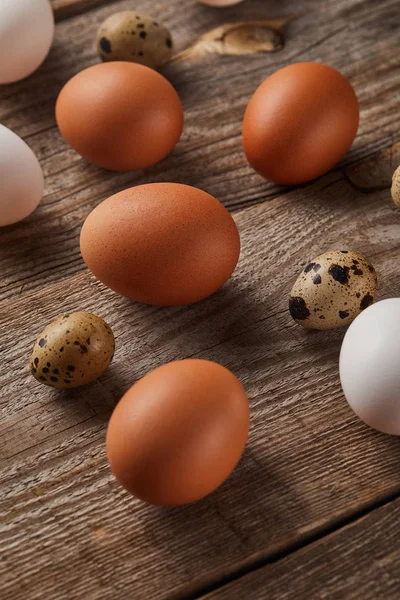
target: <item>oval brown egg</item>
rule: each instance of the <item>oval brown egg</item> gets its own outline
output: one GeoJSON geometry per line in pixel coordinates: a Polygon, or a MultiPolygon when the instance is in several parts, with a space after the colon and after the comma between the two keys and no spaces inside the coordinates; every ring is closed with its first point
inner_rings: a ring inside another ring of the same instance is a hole
{"type": "Polygon", "coordinates": [[[254,169],[264,177],[280,184],[297,184],[309,181],[322,175],[336,165],[349,149],[357,132],[359,120],[359,107],[356,95],[351,85],[343,75],[329,66],[317,63],[297,63],[279,70],[266,79],[256,91],[247,108],[243,124],[243,145],[248,160],[254,169]]]}
{"type": "Polygon", "coordinates": [[[228,280],[238,261],[240,250],[240,241],[236,224],[227,209],[213,197],[205,192],[189,186],[171,183],[159,183],[138,186],[123,191],[109,198],[96,207],[86,219],[81,232],[81,250],[84,260],[94,275],[106,285],[118,293],[140,302],[155,305],[183,305],[198,301],[212,294],[228,280]]]}
{"type": "Polygon", "coordinates": [[[246,394],[240,382],[230,371],[218,364],[204,360],[190,359],[163,365],[147,375],[126,392],[112,414],[107,433],[107,454],[111,469],[118,480],[131,494],[148,503],[166,506],[181,505],[195,501],[211,493],[228,477],[238,463],[247,441],[249,426],[249,406],[246,394]]]}
{"type": "Polygon", "coordinates": [[[125,62],[110,62],[90,67],[79,73],[68,82],[61,91],[56,104],[56,117],[59,128],[66,141],[84,158],[97,166],[116,171],[139,170],[153,165],[165,157],[174,147],[179,140],[183,129],[183,110],[178,94],[172,86],[162,75],[151,69],[142,65],[125,62]]]}

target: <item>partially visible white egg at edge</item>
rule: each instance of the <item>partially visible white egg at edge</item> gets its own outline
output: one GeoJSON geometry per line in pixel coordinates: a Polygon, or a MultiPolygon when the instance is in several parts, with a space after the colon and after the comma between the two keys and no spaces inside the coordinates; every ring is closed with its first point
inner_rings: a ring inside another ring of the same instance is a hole
{"type": "Polygon", "coordinates": [[[200,3],[211,6],[216,7],[225,7],[232,6],[239,3],[243,1],[244,0],[199,0],[200,3]]]}
{"type": "Polygon", "coordinates": [[[343,341],[340,356],[340,378],[344,394],[351,408],[366,424],[382,432],[395,435],[400,435],[400,298],[392,298],[375,303],[359,315],[349,327],[343,341]]]}
{"type": "Polygon", "coordinates": [[[49,0],[0,0],[0,84],[5,84],[15,82],[27,77],[39,67],[48,55],[54,36],[54,15],[49,0]]]}
{"type": "Polygon", "coordinates": [[[44,179],[41,167],[34,153],[25,142],[9,129],[0,124],[0,182],[1,186],[0,195],[0,226],[10,225],[23,219],[33,212],[42,198],[44,187],[44,179]]]}

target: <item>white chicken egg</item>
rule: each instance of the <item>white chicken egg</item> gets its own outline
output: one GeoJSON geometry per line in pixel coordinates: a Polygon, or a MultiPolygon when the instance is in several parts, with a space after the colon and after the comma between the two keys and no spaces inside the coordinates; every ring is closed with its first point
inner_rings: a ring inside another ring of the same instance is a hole
{"type": "Polygon", "coordinates": [[[385,433],[396,435],[400,435],[400,297],[380,301],[368,308],[355,319],[347,331],[343,341],[340,356],[340,375],[342,387],[346,398],[353,411],[369,426],[385,433]]]}
{"type": "Polygon", "coordinates": [[[54,16],[49,0],[0,0],[0,84],[5,84],[15,82],[27,77],[39,67],[48,55],[54,36],[54,16]]]}
{"type": "Polygon", "coordinates": [[[26,143],[14,133],[4,126],[0,124],[0,180],[1,184],[0,203],[0,226],[10,225],[23,219],[33,212],[39,203],[43,195],[44,179],[42,171],[36,156],[26,143]]]}

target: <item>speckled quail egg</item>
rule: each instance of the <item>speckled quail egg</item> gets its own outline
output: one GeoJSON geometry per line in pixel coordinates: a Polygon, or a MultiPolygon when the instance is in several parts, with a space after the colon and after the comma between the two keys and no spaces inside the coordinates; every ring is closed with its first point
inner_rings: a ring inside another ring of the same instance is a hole
{"type": "Polygon", "coordinates": [[[396,205],[400,207],[400,165],[395,171],[393,175],[392,182],[391,190],[391,194],[393,201],[396,205]]]}
{"type": "Polygon", "coordinates": [[[289,300],[289,306],[290,314],[296,322],[305,328],[325,330],[349,325],[361,312],[373,303],[375,297],[377,278],[375,270],[371,263],[362,255],[352,250],[334,250],[323,254],[312,261],[305,267],[293,286],[289,300]]]}
{"type": "Polygon", "coordinates": [[[154,69],[159,69],[168,62],[172,55],[173,45],[171,34],[164,26],[150,16],[141,14],[135,11],[122,11],[112,15],[103,22],[97,34],[97,49],[100,56],[104,61],[126,61],[138,63],[154,69]]]}
{"type": "Polygon", "coordinates": [[[61,315],[49,324],[38,337],[33,349],[30,361],[30,370],[33,376],[43,384],[57,388],[75,388],[91,382],[98,378],[108,367],[114,355],[115,345],[114,337],[111,329],[105,321],[95,315],[85,312],[75,312],[68,314],[61,315]]]}

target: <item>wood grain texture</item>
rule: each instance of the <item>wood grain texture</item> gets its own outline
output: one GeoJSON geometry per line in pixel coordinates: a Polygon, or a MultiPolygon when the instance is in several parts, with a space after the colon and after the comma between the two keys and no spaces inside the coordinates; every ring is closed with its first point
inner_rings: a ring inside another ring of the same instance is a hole
{"type": "Polygon", "coordinates": [[[329,248],[350,247],[368,255],[379,273],[379,297],[400,296],[399,268],[400,216],[390,201],[390,175],[400,161],[398,117],[400,75],[396,26],[399,14],[397,0],[340,0],[330,3],[313,0],[253,0],[226,11],[211,10],[194,3],[181,8],[181,0],[144,0],[139,8],[156,15],[173,30],[178,51],[226,19],[279,17],[294,12],[299,16],[286,27],[285,46],[279,53],[245,57],[208,57],[168,67],[165,72],[178,89],[185,107],[186,123],[183,140],[163,163],[143,173],[113,174],[88,165],[61,140],[54,121],[54,100],[68,77],[97,60],[92,43],[98,26],[113,10],[132,6],[125,0],[58,22],[55,45],[44,66],[30,79],[0,89],[0,121],[26,139],[40,159],[46,175],[46,194],[41,206],[27,221],[0,231],[0,516],[0,598],[71,600],[182,599],[197,596],[200,590],[291,546],[400,493],[398,440],[371,431],[356,419],[342,397],[336,365],[343,332],[307,333],[292,322],[287,310],[287,295],[302,265],[329,248]],[[141,505],[120,489],[109,472],[103,446],[107,420],[120,395],[139,377],[164,362],[193,355],[221,362],[238,375],[248,391],[253,415],[249,446],[236,472],[217,492],[201,503],[181,509],[163,510],[141,505]],[[79,254],[78,239],[82,220],[103,198],[133,184],[167,180],[187,183],[204,188],[235,212],[243,243],[241,262],[230,283],[212,298],[190,307],[164,309],[141,306],[116,296],[89,275],[79,254]],[[361,127],[353,148],[334,172],[309,185],[288,191],[262,180],[247,165],[240,146],[241,117],[250,95],[266,75],[288,62],[319,59],[341,69],[353,82],[361,102],[361,127]],[[114,364],[97,383],[77,391],[60,393],[39,385],[27,372],[29,354],[37,333],[59,313],[87,309],[106,319],[114,330],[117,346],[114,364]]]}
{"type": "Polygon", "coordinates": [[[235,215],[243,241],[241,262],[229,285],[209,299],[191,307],[167,309],[146,307],[121,299],[84,272],[44,285],[41,289],[5,303],[2,315],[3,370],[1,376],[1,479],[3,524],[0,551],[4,557],[3,588],[15,600],[50,596],[56,600],[82,598],[186,598],[207,581],[218,580],[238,568],[321,530],[328,523],[350,516],[399,491],[399,440],[371,431],[356,419],[342,397],[337,372],[338,354],[343,331],[309,333],[296,326],[287,312],[287,294],[301,266],[327,248],[350,247],[369,255],[379,274],[381,298],[400,294],[398,263],[400,220],[387,191],[367,193],[356,190],[338,173],[327,176],[316,183],[235,215]],[[249,446],[236,472],[213,496],[193,506],[174,510],[159,510],[134,501],[115,483],[109,471],[104,452],[104,437],[108,415],[124,390],[147,371],[167,361],[190,356],[204,357],[224,364],[240,377],[251,400],[252,422],[249,446]],[[118,349],[113,366],[95,385],[64,394],[42,387],[27,374],[27,359],[36,334],[55,314],[78,308],[93,311],[106,319],[114,329],[118,349]]]}
{"type": "Polygon", "coordinates": [[[398,600],[400,585],[399,566],[400,556],[399,525],[400,519],[400,500],[398,499],[388,505],[380,508],[349,526],[275,564],[270,565],[251,573],[235,582],[203,597],[203,600],[230,600],[235,599],[258,600],[291,600],[295,598],[305,598],[312,600],[327,598],[331,600],[398,600]]]}
{"type": "Polygon", "coordinates": [[[185,11],[179,10],[180,1],[151,0],[141,4],[143,10],[156,14],[169,26],[175,37],[177,50],[187,46],[197,35],[214,27],[224,19],[277,17],[293,12],[299,16],[286,27],[286,45],[280,52],[247,57],[209,57],[168,67],[166,73],[180,93],[185,108],[185,130],[181,141],[171,155],[160,164],[143,172],[119,174],[104,171],[86,163],[61,138],[54,120],[54,102],[61,87],[74,73],[98,61],[94,47],[95,34],[100,23],[114,8],[128,8],[131,2],[125,0],[58,23],[54,47],[47,61],[37,73],[28,80],[0,89],[0,121],[26,140],[40,159],[46,178],[45,196],[39,209],[21,225],[4,229],[0,235],[0,300],[39,289],[46,281],[57,281],[82,269],[77,241],[82,222],[93,207],[108,196],[132,185],[154,181],[177,181],[201,187],[216,197],[233,211],[276,197],[284,189],[262,179],[247,165],[241,146],[241,121],[246,104],[257,86],[269,73],[289,62],[303,60],[322,60],[342,70],[355,85],[361,104],[361,125],[355,144],[338,169],[354,164],[392,146],[398,139],[398,116],[400,75],[396,21],[399,12],[397,0],[353,2],[342,0],[332,3],[309,1],[286,2],[253,0],[230,10],[211,10],[195,3],[189,3],[185,11]]]}

